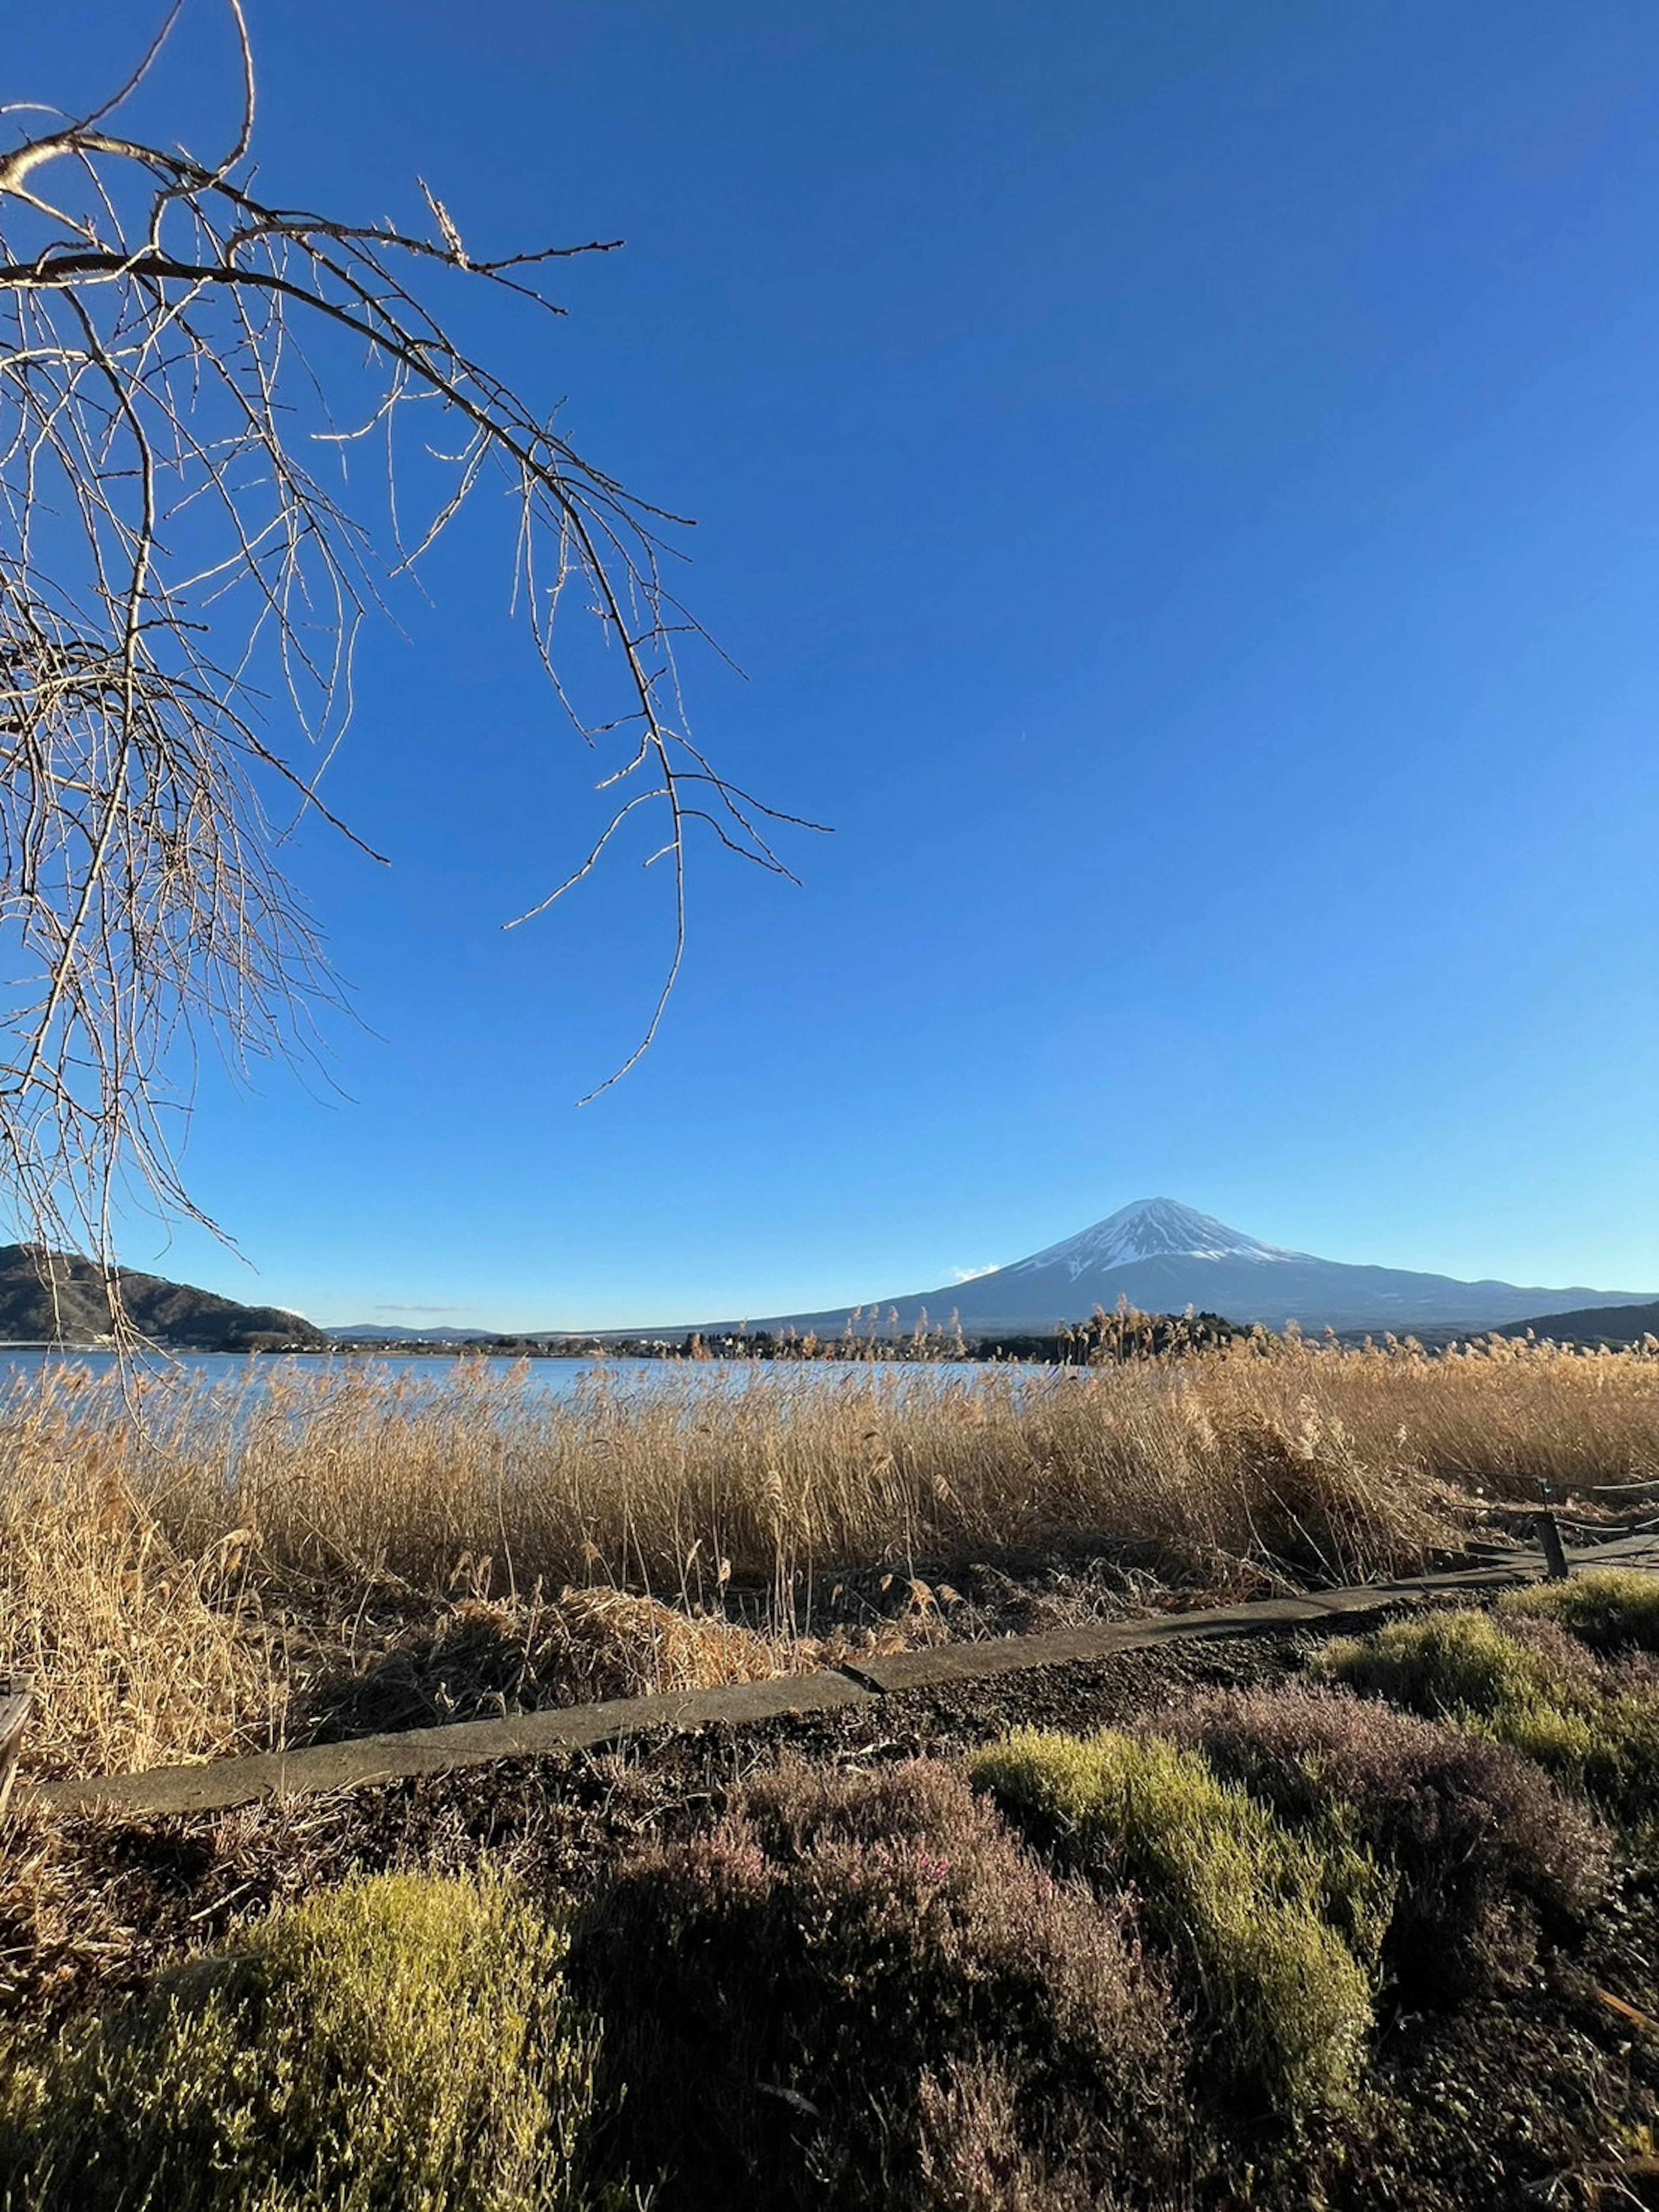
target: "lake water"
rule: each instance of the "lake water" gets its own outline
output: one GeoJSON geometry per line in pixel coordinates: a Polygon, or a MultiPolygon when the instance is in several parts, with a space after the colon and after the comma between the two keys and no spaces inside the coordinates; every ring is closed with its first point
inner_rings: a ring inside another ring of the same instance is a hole
{"type": "MultiPolygon", "coordinates": [[[[623,1392],[642,1392],[670,1383],[683,1388],[689,1377],[712,1391],[761,1382],[798,1388],[807,1380],[827,1384],[845,1377],[872,1378],[888,1373],[971,1382],[1006,1370],[978,1363],[929,1363],[803,1361],[694,1361],[619,1358],[610,1360],[434,1355],[249,1355],[185,1352],[169,1356],[149,1355],[141,1363],[146,1372],[196,1378],[210,1385],[240,1382],[256,1389],[282,1373],[297,1376],[364,1372],[429,1380],[435,1386],[457,1375],[519,1374],[526,1397],[574,1397],[596,1376],[623,1392]]],[[[120,1363],[112,1352],[70,1347],[0,1347],[0,1392],[23,1385],[46,1369],[80,1368],[99,1377],[118,1372],[120,1363]]]]}
{"type": "MultiPolygon", "coordinates": [[[[147,1356],[139,1363],[145,1372],[195,1377],[213,1384],[240,1381],[255,1383],[284,1371],[292,1374],[373,1370],[386,1373],[429,1374],[435,1382],[464,1369],[470,1373],[483,1370],[507,1375],[519,1364],[509,1358],[404,1355],[332,1357],[325,1354],[291,1356],[182,1352],[147,1356]]],[[[117,1371],[120,1364],[115,1353],[92,1349],[28,1346],[0,1348],[0,1389],[50,1368],[80,1367],[100,1377],[117,1371]]],[[[554,1396],[573,1395],[583,1376],[592,1374],[601,1363],[576,1359],[538,1359],[525,1363],[526,1390],[554,1396]]],[[[635,1358],[605,1363],[605,1370],[621,1378],[665,1366],[665,1363],[635,1358]]]]}

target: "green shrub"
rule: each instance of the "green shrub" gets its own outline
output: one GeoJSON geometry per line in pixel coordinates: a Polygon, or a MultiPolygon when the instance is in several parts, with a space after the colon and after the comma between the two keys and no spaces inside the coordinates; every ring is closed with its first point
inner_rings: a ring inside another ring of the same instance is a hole
{"type": "Polygon", "coordinates": [[[164,1973],[147,1998],[15,2067],[0,2111],[0,2176],[15,2212],[508,2212],[611,2203],[580,2181],[584,2133],[590,2117],[594,2045],[562,1993],[563,1936],[502,1884],[399,1875],[365,1879],[271,1916],[234,1947],[164,1973]]]}
{"type": "Polygon", "coordinates": [[[1291,2121],[1350,2099],[1373,2014],[1368,1970],[1388,1925],[1390,1881],[1335,1821],[1316,1843],[1294,1834],[1243,1790],[1219,1780],[1200,1755],[1154,1738],[1142,1742],[1110,1731],[1086,1740],[1026,1731],[975,1756],[969,1771],[1018,1826],[1066,1863],[1139,1886],[1151,1921],[1188,1966],[1216,2036],[1215,2056],[1243,2097],[1261,2100],[1291,2121]]]}
{"type": "Polygon", "coordinates": [[[1659,1655],[1659,1576],[1632,1570],[1602,1569],[1506,1593],[1499,1601],[1499,1613],[1509,1620],[1539,1618],[1553,1620],[1596,1652],[1611,1656],[1632,1651],[1659,1655]]]}
{"type": "Polygon", "coordinates": [[[1631,1832],[1645,1832],[1659,1817],[1659,1688],[1620,1668],[1601,1667],[1592,1653],[1545,1620],[1515,1619],[1513,1633],[1489,1614],[1457,1612],[1425,1621],[1394,1623],[1371,1637],[1333,1645],[1325,1656],[1324,1669],[1333,1680],[1432,1720],[1449,1720],[1524,1754],[1631,1832]]]}
{"type": "Polygon", "coordinates": [[[681,1843],[646,1845],[617,1871],[574,1932],[572,1983],[603,2018],[605,2061],[629,2086],[620,2129],[635,2178],[661,2180],[664,2206],[730,2209],[735,2196],[774,2212],[866,2207],[874,2212],[965,2212],[965,2207],[1170,2204],[1193,2130],[1181,2111],[1184,2027],[1165,1987],[1132,1942],[1128,1905],[1042,1868],[955,1765],[922,1760],[851,1776],[792,1764],[750,1784],[716,1828],[681,1843]]]}
{"type": "Polygon", "coordinates": [[[1431,1720],[1458,1720],[1559,1702],[1577,1694],[1557,1654],[1520,1642],[1486,1613],[1458,1611],[1425,1620],[1394,1622],[1371,1636],[1334,1643],[1323,1656],[1323,1672],[1361,1694],[1380,1696],[1392,1705],[1431,1720]]]}
{"type": "Polygon", "coordinates": [[[1649,1691],[1608,1694],[1583,1711],[1546,1706],[1496,1713],[1482,1721],[1483,1731],[1531,1758],[1634,1833],[1646,1833],[1659,1819],[1659,1695],[1649,1691]]]}
{"type": "Polygon", "coordinates": [[[1537,1912],[1563,1919],[1582,1915],[1604,1890],[1609,1863],[1607,1834],[1583,1808],[1563,1796],[1526,1757],[1457,1728],[1385,1709],[1372,1702],[1293,1686],[1248,1692],[1214,1692],[1159,1723],[1167,1735],[1200,1751],[1215,1771],[1244,1787],[1317,1844],[1334,1817],[1400,1877],[1382,1960],[1389,1981],[1413,2006],[1455,2001],[1480,1985],[1511,1978],[1534,1954],[1537,1912]]]}

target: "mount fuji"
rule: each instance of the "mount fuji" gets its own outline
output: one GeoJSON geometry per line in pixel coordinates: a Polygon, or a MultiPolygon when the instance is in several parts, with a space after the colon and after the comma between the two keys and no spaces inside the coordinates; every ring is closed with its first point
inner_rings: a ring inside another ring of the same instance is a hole
{"type": "MultiPolygon", "coordinates": [[[[863,1311],[878,1313],[884,1334],[895,1311],[899,1331],[913,1329],[923,1315],[940,1324],[955,1313],[969,1337],[1036,1334],[1086,1318],[1097,1305],[1111,1311],[1121,1297],[1145,1312],[1180,1312],[1188,1306],[1279,1330],[1294,1320],[1305,1330],[1489,1331],[1554,1310],[1613,1307],[1652,1296],[1648,1292],[1521,1287],[1498,1280],[1466,1281],[1435,1274],[1334,1261],[1264,1243],[1170,1198],[1135,1201],[1081,1232],[1009,1265],[933,1291],[871,1300],[863,1311]]],[[[775,1318],[753,1326],[836,1334],[848,1319],[846,1309],[775,1318]]]]}

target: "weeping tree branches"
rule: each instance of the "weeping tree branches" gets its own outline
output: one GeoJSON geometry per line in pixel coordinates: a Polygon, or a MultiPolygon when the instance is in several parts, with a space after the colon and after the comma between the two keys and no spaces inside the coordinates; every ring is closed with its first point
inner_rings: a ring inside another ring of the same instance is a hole
{"type": "Polygon", "coordinates": [[[121,133],[118,119],[179,28],[179,0],[130,81],[90,117],[6,110],[15,143],[0,155],[0,1176],[19,1221],[45,1242],[70,1241],[108,1258],[114,1205],[133,1184],[167,1211],[196,1216],[172,1143],[205,1041],[238,1064],[307,1050],[313,1012],[332,989],[316,928],[282,865],[284,838],[307,813],[331,821],[318,781],[350,717],[352,654],[361,623],[429,550],[487,477],[507,489],[516,520],[513,595],[558,702],[582,738],[603,750],[611,816],[587,856],[531,913],[540,913],[592,869],[623,825],[654,812],[674,885],[674,928],[662,988],[625,1073],[654,1036],[684,951],[687,842],[696,826],[758,866],[787,874],[769,838],[782,817],[721,777],[687,735],[674,673],[673,640],[695,627],[665,585],[663,566],[678,521],[584,459],[526,398],[466,351],[438,307],[483,287],[560,314],[543,288],[551,265],[616,240],[479,258],[424,184],[429,232],[347,222],[258,198],[249,161],[257,102],[242,0],[226,0],[241,71],[240,110],[225,151],[211,161],[121,133]],[[573,598],[604,639],[611,696],[598,715],[578,706],[554,649],[556,620],[573,598]]]}

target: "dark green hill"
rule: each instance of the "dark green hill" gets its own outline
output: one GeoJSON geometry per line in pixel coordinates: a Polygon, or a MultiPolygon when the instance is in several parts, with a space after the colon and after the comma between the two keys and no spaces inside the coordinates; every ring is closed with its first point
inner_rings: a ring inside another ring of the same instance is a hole
{"type": "MultiPolygon", "coordinates": [[[[274,1307],[249,1305],[143,1273],[122,1271],[120,1279],[125,1311],[140,1333],[157,1343],[189,1350],[252,1351],[280,1347],[325,1348],[328,1341],[320,1331],[298,1316],[274,1307]]],[[[110,1305],[102,1275],[92,1262],[77,1255],[43,1255],[31,1247],[0,1246],[0,1340],[89,1345],[107,1340],[112,1332],[110,1305]]]]}
{"type": "Polygon", "coordinates": [[[1639,1344],[1646,1334],[1659,1336],[1659,1300],[1597,1309],[1583,1309],[1553,1314],[1504,1326],[1502,1334],[1510,1335],[1531,1332],[1538,1337],[1560,1343],[1605,1344],[1614,1348],[1639,1344]]]}

